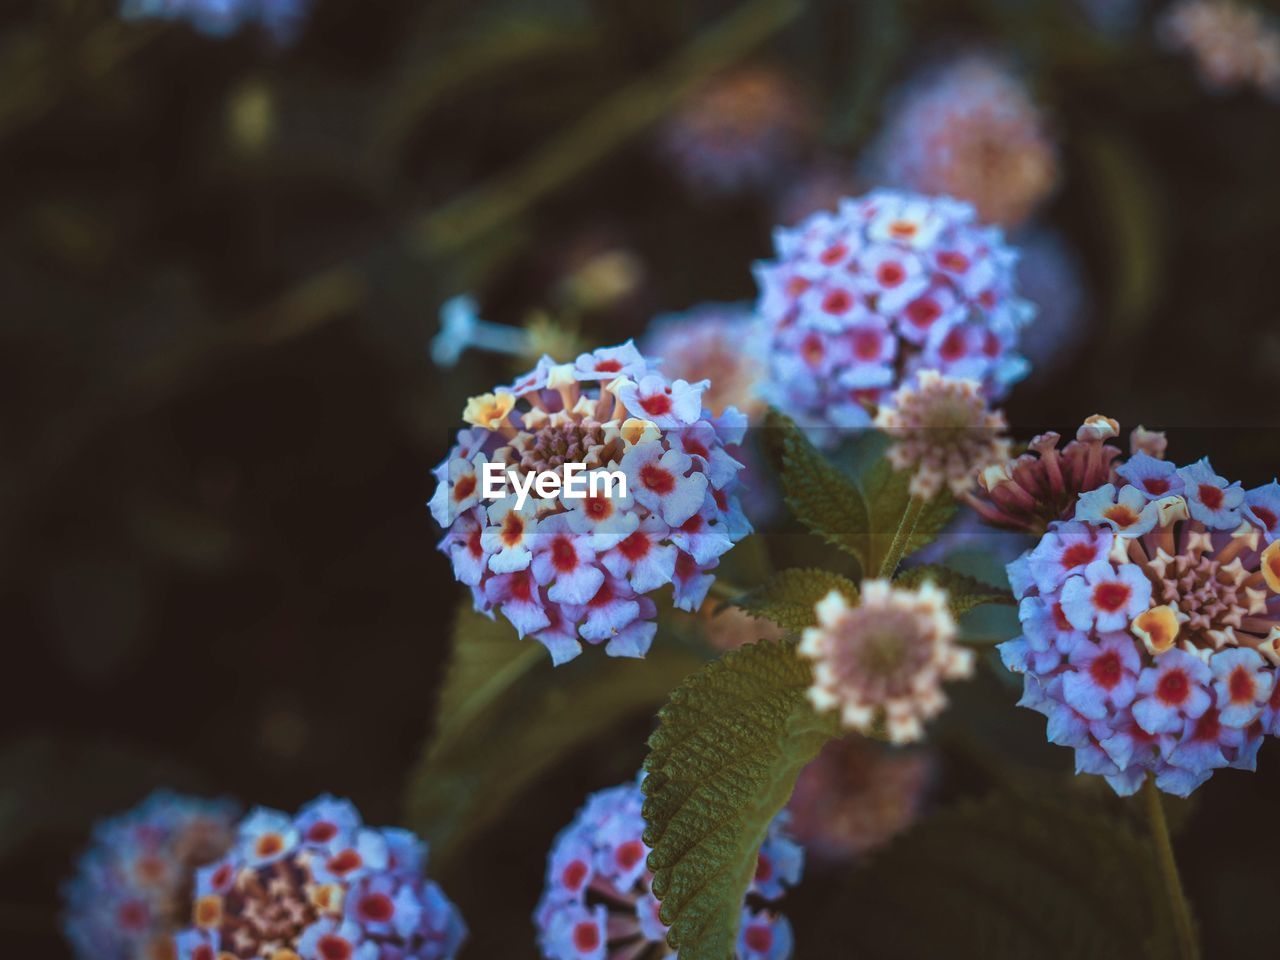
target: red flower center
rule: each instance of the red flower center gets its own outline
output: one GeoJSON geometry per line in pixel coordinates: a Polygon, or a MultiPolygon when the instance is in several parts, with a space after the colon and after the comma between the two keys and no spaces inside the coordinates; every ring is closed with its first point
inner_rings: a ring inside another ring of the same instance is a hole
{"type": "Polygon", "coordinates": [[[630,870],[644,857],[644,848],[642,842],[638,840],[622,843],[615,851],[615,859],[622,870],[630,870]]]}
{"type": "Polygon", "coordinates": [[[1157,683],[1156,694],[1159,699],[1170,705],[1179,705],[1188,697],[1190,689],[1190,683],[1185,673],[1180,670],[1171,670],[1163,675],[1157,683]]]}
{"type": "Polygon", "coordinates": [[[1131,587],[1121,582],[1110,581],[1097,585],[1094,590],[1093,597],[1095,606],[1104,612],[1113,613],[1122,609],[1127,603],[1131,595],[1131,587]]]}
{"type": "Polygon", "coordinates": [[[532,598],[532,585],[527,570],[513,574],[513,578],[510,582],[510,590],[512,597],[518,601],[527,602],[532,598]]]}
{"type": "Polygon", "coordinates": [[[1122,504],[1117,504],[1108,508],[1104,513],[1105,517],[1111,520],[1120,528],[1126,528],[1137,523],[1139,519],[1139,515],[1126,505],[1122,504]]]}
{"type": "Polygon", "coordinates": [[[353,849],[346,849],[341,851],[328,861],[327,866],[329,871],[340,876],[351,872],[359,868],[363,862],[359,853],[353,849]]]}
{"type": "Polygon", "coordinates": [[[926,298],[921,298],[908,305],[905,312],[908,320],[915,327],[925,329],[932,325],[942,313],[941,307],[936,301],[926,298]]]}
{"type": "Polygon", "coordinates": [[[1144,487],[1148,493],[1158,496],[1167,493],[1170,487],[1170,482],[1164,478],[1148,478],[1142,482],[1144,487]]]}
{"type": "Polygon", "coordinates": [[[804,360],[811,366],[817,366],[825,356],[825,349],[821,337],[815,333],[809,333],[800,346],[800,352],[804,360]]]}
{"type": "Polygon", "coordinates": [[[619,550],[625,558],[634,562],[647,555],[651,547],[651,543],[647,535],[637,529],[617,546],[619,550]]]}
{"type": "Polygon", "coordinates": [[[459,477],[454,486],[453,496],[455,501],[461,502],[470,496],[474,491],[477,485],[476,477],[472,474],[469,474],[459,477]]]}
{"type": "Polygon", "coordinates": [[[665,392],[648,396],[640,400],[640,405],[646,412],[652,416],[661,416],[670,413],[672,406],[671,398],[665,392]]]}
{"type": "Polygon", "coordinates": [[[674,475],[669,471],[659,466],[655,463],[650,463],[643,466],[640,472],[640,479],[645,488],[661,496],[665,496],[674,490],[676,483],[674,475]]]}
{"type": "Polygon", "coordinates": [[[822,309],[826,312],[832,314],[842,314],[849,310],[854,302],[848,291],[837,289],[827,293],[822,302],[822,309]]]}
{"type": "Polygon", "coordinates": [[[596,372],[609,373],[614,373],[619,372],[622,368],[621,362],[615,359],[607,359],[597,363],[595,368],[596,372]]]}
{"type": "Polygon", "coordinates": [[[827,266],[831,266],[837,263],[847,254],[848,250],[847,246],[841,243],[837,243],[823,250],[819,257],[820,262],[827,266]]]}
{"type": "Polygon", "coordinates": [[[853,341],[854,353],[860,360],[872,360],[879,356],[881,348],[881,337],[878,332],[871,330],[863,330],[854,334],[853,341]]]}
{"type": "Polygon", "coordinates": [[[1277,520],[1277,515],[1272,511],[1264,507],[1254,505],[1251,511],[1269,532],[1276,526],[1277,520]]]}
{"type": "Polygon", "coordinates": [[[1222,506],[1224,499],[1223,491],[1219,487],[1209,484],[1200,484],[1198,488],[1198,497],[1203,505],[1212,510],[1217,510],[1222,506]]]}
{"type": "Polygon", "coordinates": [[[257,841],[255,847],[256,855],[260,858],[271,857],[277,855],[284,849],[284,843],[283,839],[279,834],[270,833],[262,835],[257,841]]]}
{"type": "Polygon", "coordinates": [[[582,860],[573,860],[564,870],[562,876],[562,880],[566,888],[575,891],[579,889],[585,879],[588,872],[588,867],[582,860]]]}
{"type": "Polygon", "coordinates": [[[320,938],[316,946],[316,951],[321,960],[350,960],[353,953],[351,944],[344,938],[332,935],[325,935],[320,938]]]}
{"type": "Polygon", "coordinates": [[[612,506],[607,497],[601,496],[589,497],[584,501],[584,511],[592,518],[598,520],[606,519],[612,512],[612,506]]]}
{"type": "Polygon", "coordinates": [[[938,254],[937,259],[937,263],[943,268],[949,271],[958,273],[966,271],[969,267],[969,261],[967,257],[961,253],[944,251],[938,254]]]}
{"type": "Polygon", "coordinates": [[[765,926],[754,925],[747,928],[744,934],[744,941],[747,947],[754,952],[767,953],[771,950],[773,943],[773,933],[771,929],[765,926]]]}
{"type": "Polygon", "coordinates": [[[1092,678],[1099,686],[1107,690],[1114,688],[1121,680],[1123,671],[1119,655],[1112,650],[1096,658],[1090,666],[1089,671],[1092,678]]]}
{"type": "Polygon", "coordinates": [[[965,355],[965,345],[963,332],[957,327],[948,332],[939,349],[940,354],[943,359],[949,361],[954,361],[965,355]]]}
{"type": "Polygon", "coordinates": [[[363,897],[359,903],[359,912],[366,920],[377,923],[388,923],[392,918],[395,911],[394,905],[390,897],[382,893],[372,893],[363,897]]]}
{"type": "Polygon", "coordinates": [[[561,536],[554,539],[551,548],[551,557],[553,566],[560,572],[569,572],[575,569],[578,563],[576,550],[572,542],[566,537],[561,536]]]}
{"type": "Polygon", "coordinates": [[[888,287],[895,287],[903,282],[906,276],[906,271],[900,264],[891,261],[880,265],[877,272],[877,279],[881,286],[888,287]]]}
{"type": "Polygon", "coordinates": [[[574,929],[573,938],[574,945],[580,952],[585,953],[595,950],[599,946],[600,940],[599,930],[595,922],[584,921],[577,924],[574,929]]]}
{"type": "Polygon", "coordinates": [[[1229,679],[1228,688],[1232,702],[1252,702],[1255,696],[1256,686],[1253,676],[1244,666],[1238,666],[1232,672],[1229,679]]]}
{"type": "Polygon", "coordinates": [[[1096,545],[1088,543],[1074,543],[1063,552],[1060,563],[1063,569],[1072,569],[1079,566],[1086,565],[1095,559],[1097,551],[1096,545]]]}
{"type": "Polygon", "coordinates": [[[762,854],[758,858],[755,874],[755,880],[759,882],[765,882],[772,876],[773,870],[771,862],[769,858],[762,854]]]}

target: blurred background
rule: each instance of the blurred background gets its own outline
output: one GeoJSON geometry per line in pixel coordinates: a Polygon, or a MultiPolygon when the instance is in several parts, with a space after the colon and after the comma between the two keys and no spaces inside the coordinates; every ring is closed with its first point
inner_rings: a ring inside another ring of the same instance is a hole
{"type": "MultiPolygon", "coordinates": [[[[1256,486],[1276,473],[1280,201],[1280,45],[1262,2],[1251,17],[1188,17],[1182,5],[1132,0],[485,0],[337,0],[247,5],[248,15],[148,16],[143,2],[125,19],[109,0],[5,0],[0,10],[0,603],[0,924],[8,956],[62,957],[57,892],[94,820],[132,805],[157,785],[292,809],[324,789],[352,797],[375,824],[400,820],[407,780],[427,738],[459,598],[425,505],[466,397],[510,380],[523,362],[474,348],[444,367],[429,352],[445,300],[470,292],[485,320],[523,328],[524,343],[563,352],[643,336],[653,316],[755,297],[750,263],[772,254],[771,229],[882,183],[966,196],[1023,250],[1022,288],[1042,309],[1026,344],[1036,368],[1005,405],[1017,435],[1071,429],[1094,412],[1171,431],[1170,455],[1185,462],[1211,452],[1219,472],[1256,486]]],[[[629,779],[642,759],[652,710],[645,710],[550,768],[439,877],[472,923],[471,957],[533,957],[530,921],[550,840],[589,791],[629,779]]],[[[1178,850],[1211,956],[1233,956],[1274,926],[1265,909],[1280,893],[1269,817],[1280,782],[1280,756],[1269,742],[1254,775],[1223,773],[1181,812],[1178,850]]],[[[1043,719],[1012,707],[1016,695],[990,675],[961,697],[956,715],[985,753],[941,747],[931,757],[931,802],[983,789],[992,752],[1047,775],[1068,771],[1068,753],[1043,744],[1043,719]]],[[[800,956],[835,956],[852,914],[817,867],[791,899],[800,956]]]]}

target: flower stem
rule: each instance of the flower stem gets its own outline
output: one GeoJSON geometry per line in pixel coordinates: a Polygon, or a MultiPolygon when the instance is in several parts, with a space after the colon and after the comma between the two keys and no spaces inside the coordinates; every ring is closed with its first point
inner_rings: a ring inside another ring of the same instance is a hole
{"type": "Polygon", "coordinates": [[[1172,845],[1159,791],[1152,776],[1148,776],[1142,788],[1152,835],[1160,868],[1165,884],[1167,895],[1173,915],[1180,956],[1184,960],[1194,960],[1198,955],[1195,933],[1189,907],[1185,897],[1175,860],[1172,845]]]}
{"type": "Polygon", "coordinates": [[[917,496],[912,496],[895,532],[887,552],[880,565],[878,577],[891,579],[901,561],[912,536],[925,503],[924,499],[917,496]]]}

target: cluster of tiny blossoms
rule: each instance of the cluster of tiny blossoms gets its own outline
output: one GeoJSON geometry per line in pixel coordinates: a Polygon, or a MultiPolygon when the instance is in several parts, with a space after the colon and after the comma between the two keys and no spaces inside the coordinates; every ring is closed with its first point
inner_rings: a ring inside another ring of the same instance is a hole
{"type": "Polygon", "coordinates": [[[921,812],[936,771],[935,757],[925,748],[891,748],[865,737],[851,735],[826,743],[816,758],[801,771],[788,805],[790,833],[804,846],[809,855],[832,861],[855,859],[875,851],[912,825],[921,812]]]}
{"type": "Polygon", "coordinates": [[[1005,245],[1000,229],[978,225],[972,206],[954,200],[877,190],[859,199],[842,201],[837,212],[818,212],[794,228],[775,231],[776,260],[755,265],[761,293],[757,310],[770,331],[767,399],[815,433],[817,443],[830,443],[838,433],[868,427],[881,402],[922,369],[979,382],[984,396],[998,400],[1029,368],[1015,350],[1020,330],[1033,317],[1034,308],[1015,293],[1015,252],[1005,245]]]}
{"type": "Polygon", "coordinates": [[[740,464],[725,448],[742,442],[747,419],[731,406],[715,417],[702,406],[708,383],[666,379],[630,342],[579,356],[573,364],[557,364],[546,357],[511,386],[469,400],[463,417],[473,426],[458,433],[456,445],[435,472],[439,485],[429,507],[446,532],[439,548],[451,558],[457,579],[471,588],[476,609],[491,616],[499,611],[523,636],[530,635],[545,645],[557,665],[581,653],[581,640],[600,645],[612,656],[644,657],[656,631],[656,606],[648,594],[670,583],[677,608],[696,611],[713,581],[718,559],[751,530],[736,494],[740,464]],[[594,496],[529,497],[520,505],[515,493],[491,503],[481,499],[485,464],[500,464],[519,479],[560,469],[566,463],[586,464],[580,480],[594,496]],[[626,496],[617,488],[594,483],[596,475],[619,471],[626,477],[626,496]]]}
{"type": "MultiPolygon", "coordinates": [[[[636,781],[594,793],[557,838],[549,855],[545,890],[534,915],[541,955],[550,960],[645,960],[675,955],[666,942],[667,928],[659,918],[659,901],[654,897],[646,861],[650,851],[643,840],[641,775],[636,781]]],[[[786,960],[792,953],[792,934],[788,920],[768,907],[799,881],[803,868],[803,851],[786,833],[786,814],[775,819],[759,852],[755,873],[744,904],[736,955],[739,960],[786,960]]]]}
{"type": "Polygon", "coordinates": [[[297,36],[311,0],[121,0],[121,17],[129,20],[146,19],[187,20],[198,31],[213,37],[227,37],[249,23],[258,23],[279,43],[288,43],[297,36]]]}
{"type": "Polygon", "coordinates": [[[893,441],[887,453],[888,461],[898,470],[914,470],[909,489],[913,496],[929,499],[937,495],[945,484],[955,495],[965,494],[974,486],[977,474],[992,465],[1005,462],[1010,452],[1008,440],[1002,435],[1008,425],[1001,411],[991,411],[977,381],[947,377],[930,369],[918,374],[915,383],[903,386],[879,409],[874,424],[888,434],[893,441]]]}
{"type": "Polygon", "coordinates": [[[695,187],[725,193],[769,184],[796,157],[815,124],[811,108],[790,78],[782,70],[767,65],[753,65],[727,72],[687,98],[660,130],[661,147],[681,175],[695,187]]]}
{"type": "Polygon", "coordinates": [[[1163,14],[1158,28],[1162,39],[1170,49],[1189,51],[1195,59],[1197,68],[1204,83],[1213,90],[1224,91],[1252,86],[1273,97],[1280,96],[1280,31],[1258,8],[1231,0],[1180,0],[1163,14]]]}
{"type": "Polygon", "coordinates": [[[424,877],[427,848],[413,833],[395,828],[372,829],[365,827],[357,810],[350,802],[323,795],[304,807],[295,817],[260,807],[239,823],[235,844],[225,856],[196,872],[191,917],[194,925],[176,936],[178,960],[452,960],[466,936],[466,928],[456,909],[436,884],[424,877]]]}
{"type": "Polygon", "coordinates": [[[96,826],[92,845],[80,860],[76,874],[64,890],[66,903],[65,932],[77,956],[85,960],[174,960],[173,934],[187,919],[194,870],[219,858],[233,844],[236,807],[228,802],[201,800],[158,791],[136,808],[96,826]]]}
{"type": "Polygon", "coordinates": [[[660,361],[663,372],[668,378],[710,382],[703,395],[703,405],[718,415],[732,405],[751,419],[764,412],[764,405],[759,389],[765,370],[764,332],[749,305],[708,303],[681,313],[665,314],[654,318],[641,342],[643,353],[660,361]]]}
{"type": "Polygon", "coordinates": [[[844,727],[868,734],[882,728],[894,744],[919,740],[924,736],[924,723],[943,709],[947,702],[941,688],[942,681],[970,676],[973,666],[972,652],[955,645],[956,624],[947,606],[947,593],[926,581],[917,591],[895,587],[885,580],[867,580],[862,585],[859,604],[852,607],[842,593],[832,589],[816,606],[817,626],[804,629],[798,653],[813,661],[813,683],[806,695],[818,711],[838,710],[844,727]]]}
{"type": "Polygon", "coordinates": [[[1009,577],[1019,601],[1023,635],[1000,646],[1006,665],[1026,678],[1021,704],[1047,716],[1049,741],[1075,748],[1077,771],[1103,775],[1119,794],[1130,794],[1151,774],[1160,789],[1185,797],[1221,767],[1253,770],[1263,735],[1280,733],[1280,693],[1275,674],[1280,661],[1280,483],[1247,491],[1217,475],[1206,459],[1181,467],[1140,451],[1115,470],[1115,479],[1079,496],[1072,520],[1053,521],[1038,545],[1009,566],[1009,577]]]}
{"type": "Polygon", "coordinates": [[[1019,79],[990,58],[973,55],[931,70],[912,84],[889,111],[890,122],[873,152],[876,182],[927,193],[951,196],[972,203],[983,220],[1011,227],[1020,224],[1045,200],[1057,181],[1057,153],[1044,119],[1019,79]]]}

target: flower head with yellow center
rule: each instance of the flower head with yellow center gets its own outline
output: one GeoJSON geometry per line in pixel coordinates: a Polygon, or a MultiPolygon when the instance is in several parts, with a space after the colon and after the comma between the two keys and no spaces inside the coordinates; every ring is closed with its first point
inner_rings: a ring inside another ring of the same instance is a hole
{"type": "Polygon", "coordinates": [[[656,632],[656,606],[649,594],[671,583],[676,607],[695,611],[707,595],[719,558],[751,530],[737,497],[741,465],[728,450],[741,442],[747,419],[731,405],[713,415],[703,404],[710,382],[668,378],[630,342],[580,355],[574,363],[558,364],[546,357],[515,383],[468,400],[463,417],[472,427],[459,433],[453,450],[434,472],[439,482],[429,508],[446,533],[439,548],[451,558],[457,579],[470,588],[477,611],[502,614],[520,633],[544,643],[557,665],[579,655],[582,641],[604,645],[608,656],[644,657],[656,632]],[[485,472],[497,468],[520,485],[573,464],[581,465],[588,483],[596,476],[622,474],[626,485],[588,487],[588,497],[570,497],[567,487],[551,497],[539,490],[522,501],[515,494],[495,501],[483,500],[485,472]]]}
{"type": "MultiPolygon", "coordinates": [[[[1022,705],[1047,715],[1050,741],[1075,748],[1078,772],[1102,774],[1119,794],[1133,793],[1150,774],[1159,788],[1184,797],[1223,767],[1253,770],[1264,734],[1280,734],[1280,647],[1280,483],[1248,490],[1217,475],[1206,459],[1181,468],[1139,449],[1103,484],[1079,495],[1072,520],[1052,521],[1039,544],[1008,567],[1019,604],[1023,635],[1000,646],[1007,667],[1025,676],[1022,705]]],[[[1147,447],[1163,453],[1162,442],[1147,447]]]]}
{"type": "Polygon", "coordinates": [[[910,488],[911,494],[926,499],[934,497],[945,484],[956,496],[965,493],[975,485],[977,475],[988,467],[1006,461],[1010,455],[1009,441],[1001,435],[1008,425],[1001,411],[991,410],[976,381],[949,377],[927,370],[920,373],[914,384],[901,387],[886,405],[881,407],[874,424],[889,434],[892,441],[887,457],[896,470],[913,470],[910,488]]]}
{"type": "Polygon", "coordinates": [[[362,960],[366,957],[412,957],[418,960],[452,960],[467,935],[466,927],[457,911],[438,886],[423,875],[427,848],[412,833],[395,828],[367,828],[352,803],[322,795],[293,816],[272,810],[257,808],[238,825],[236,842],[225,856],[196,872],[190,926],[175,937],[176,960],[362,960]]]}
{"type": "Polygon", "coordinates": [[[895,587],[885,580],[864,581],[859,604],[852,606],[841,592],[832,589],[816,606],[818,625],[804,630],[798,653],[813,661],[814,681],[807,696],[818,711],[838,710],[844,727],[868,734],[882,726],[891,741],[901,743],[922,739],[925,722],[941,711],[947,702],[941,686],[943,681],[970,676],[973,664],[971,652],[955,645],[956,624],[947,606],[947,593],[928,582],[913,590],[895,587]]]}

